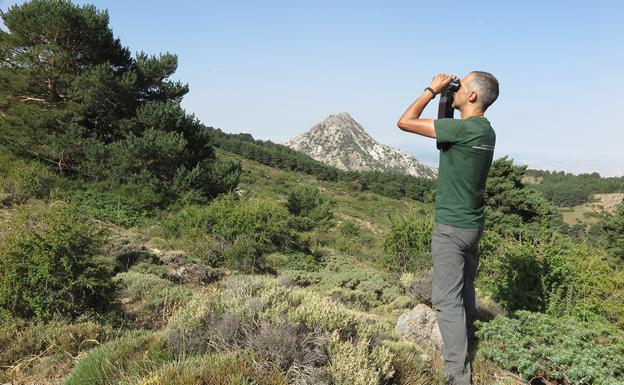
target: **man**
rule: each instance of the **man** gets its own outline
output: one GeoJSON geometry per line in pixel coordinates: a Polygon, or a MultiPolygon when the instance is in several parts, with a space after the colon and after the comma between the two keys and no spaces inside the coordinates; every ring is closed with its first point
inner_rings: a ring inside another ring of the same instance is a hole
{"type": "Polygon", "coordinates": [[[406,109],[397,124],[402,130],[433,138],[440,153],[435,205],[434,227],[431,244],[433,265],[432,304],[437,312],[438,323],[444,344],[443,355],[445,362],[445,371],[453,385],[471,385],[471,369],[468,357],[468,340],[474,341],[474,322],[476,310],[474,283],[479,261],[478,243],[483,233],[484,221],[484,202],[483,195],[487,176],[492,162],[496,135],[484,113],[497,98],[499,93],[498,80],[488,72],[473,71],[461,80],[459,89],[454,93],[453,107],[460,111],[462,119],[421,119],[420,116],[427,103],[444,90],[455,77],[444,74],[437,75],[419,98],[406,109]]]}

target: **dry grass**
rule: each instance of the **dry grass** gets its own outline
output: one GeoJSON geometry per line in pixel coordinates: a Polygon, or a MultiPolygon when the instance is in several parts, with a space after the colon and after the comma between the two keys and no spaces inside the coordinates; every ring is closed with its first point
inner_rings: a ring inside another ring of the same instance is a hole
{"type": "Polygon", "coordinates": [[[471,362],[472,376],[473,385],[525,385],[529,383],[518,376],[501,368],[492,362],[480,355],[477,350],[477,352],[471,362]]]}
{"type": "Polygon", "coordinates": [[[615,209],[617,205],[621,203],[624,198],[624,193],[602,193],[598,194],[594,194],[593,200],[595,201],[573,207],[570,211],[566,210],[562,210],[563,219],[566,224],[571,225],[578,223],[593,224],[599,221],[598,215],[602,213],[612,213],[615,209]]]}
{"type": "Polygon", "coordinates": [[[522,179],[522,183],[523,183],[526,185],[535,185],[541,183],[541,182],[543,179],[543,177],[539,177],[527,176],[525,175],[522,179]]]}

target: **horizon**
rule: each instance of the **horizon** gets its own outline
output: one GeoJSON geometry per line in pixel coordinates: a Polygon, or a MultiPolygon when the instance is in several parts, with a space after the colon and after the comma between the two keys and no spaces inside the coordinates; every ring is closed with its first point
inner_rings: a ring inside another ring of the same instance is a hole
{"type": "MultiPolygon", "coordinates": [[[[438,153],[434,140],[402,131],[395,125],[399,116],[421,93],[435,74],[442,72],[462,76],[474,69],[494,73],[501,85],[501,95],[486,113],[498,135],[494,158],[506,156],[531,168],[576,174],[598,172],[603,177],[624,175],[624,153],[619,149],[624,133],[616,124],[617,108],[624,103],[624,79],[617,71],[624,66],[624,54],[619,37],[624,36],[624,3],[613,1],[592,2],[530,2],[507,4],[485,1],[468,5],[453,1],[446,6],[450,13],[441,12],[434,4],[355,2],[300,4],[277,1],[224,3],[179,1],[174,4],[161,2],[74,1],[75,4],[93,4],[100,10],[108,10],[112,32],[133,55],[142,50],[151,55],[168,52],[178,55],[178,70],[172,78],[189,84],[190,90],[181,105],[205,124],[229,133],[247,132],[257,139],[279,143],[306,131],[331,114],[346,110],[378,142],[403,150],[428,166],[437,166],[438,153]]],[[[437,98],[424,110],[422,118],[435,118],[437,98]]],[[[1,10],[24,1],[0,1],[1,10]]]]}
{"type": "MultiPolygon", "coordinates": [[[[373,139],[382,144],[399,149],[414,157],[423,164],[431,168],[439,168],[439,151],[433,151],[428,153],[423,151],[419,152],[420,155],[427,154],[429,157],[416,158],[415,154],[398,146],[394,146],[380,142],[374,138],[373,139]]],[[[539,170],[555,172],[559,172],[564,171],[564,172],[576,175],[585,174],[590,174],[598,171],[591,171],[593,170],[574,172],[552,167],[547,169],[534,167],[530,166],[538,162],[529,160],[522,163],[517,162],[513,157],[509,156],[507,157],[513,160],[515,165],[523,164],[528,166],[528,169],[535,170],[539,170]]],[[[315,125],[322,122],[330,116],[342,113],[346,113],[358,123],[360,123],[351,114],[346,111],[339,111],[330,114],[324,119],[318,122],[307,130],[295,135],[296,136],[300,135],[313,129],[315,125]]],[[[285,140],[281,142],[276,142],[271,139],[262,139],[254,137],[254,139],[267,140],[271,140],[273,143],[282,144],[285,140]]],[[[610,176],[599,174],[603,177],[618,177],[621,175],[614,175],[610,176]]],[[[362,127],[366,133],[370,136],[365,127],[362,127]]],[[[406,148],[410,146],[402,146],[406,148]]],[[[238,131],[233,133],[239,133],[238,131]]],[[[501,155],[502,157],[506,155],[501,155]]]]}

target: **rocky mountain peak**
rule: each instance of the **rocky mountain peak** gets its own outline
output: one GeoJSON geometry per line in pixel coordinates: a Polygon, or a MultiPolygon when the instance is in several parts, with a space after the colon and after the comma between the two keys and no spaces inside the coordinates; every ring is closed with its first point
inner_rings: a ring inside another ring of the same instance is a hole
{"type": "Polygon", "coordinates": [[[306,132],[284,142],[283,144],[294,149],[305,153],[315,159],[343,170],[370,171],[377,170],[381,171],[386,170],[400,171],[413,176],[436,177],[436,171],[424,165],[410,155],[398,149],[380,143],[371,137],[357,121],[346,112],[340,112],[329,116],[306,132]]]}
{"type": "Polygon", "coordinates": [[[358,123],[346,112],[340,112],[336,114],[331,114],[322,122],[327,124],[344,125],[358,125],[358,123]]]}

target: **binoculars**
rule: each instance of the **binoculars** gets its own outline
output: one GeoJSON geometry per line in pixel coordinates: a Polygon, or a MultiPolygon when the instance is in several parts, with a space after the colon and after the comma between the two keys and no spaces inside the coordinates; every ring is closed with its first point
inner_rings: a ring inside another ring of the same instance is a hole
{"type": "Polygon", "coordinates": [[[452,106],[453,102],[453,93],[457,91],[460,87],[460,81],[454,78],[440,95],[440,98],[438,110],[438,118],[454,118],[454,110],[452,106]]]}

